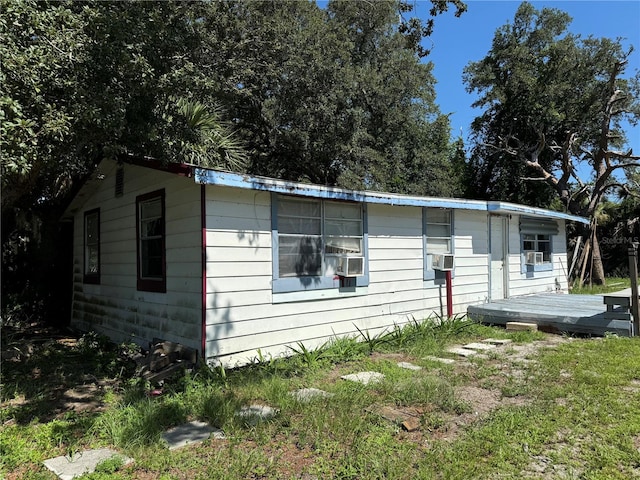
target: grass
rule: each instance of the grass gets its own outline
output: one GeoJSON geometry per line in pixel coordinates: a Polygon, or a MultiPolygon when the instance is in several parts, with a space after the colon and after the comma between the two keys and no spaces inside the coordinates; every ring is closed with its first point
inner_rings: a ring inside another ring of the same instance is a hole
{"type": "Polygon", "coordinates": [[[606,279],[606,285],[588,285],[580,286],[576,284],[572,286],[570,294],[605,294],[615,292],[626,289],[630,287],[630,278],[621,278],[611,277],[606,279]]]}
{"type": "Polygon", "coordinates": [[[461,318],[418,320],[376,336],[361,330],[359,338],[336,339],[313,351],[298,343],[291,348],[298,353],[289,359],[260,358],[251,366],[234,370],[200,368],[196,373],[165,383],[161,397],[147,397],[148,386],[119,373],[129,370],[109,353],[118,350],[104,343],[98,348],[70,347],[66,353],[74,367],[81,353],[84,362],[99,366],[98,372],[120,378],[118,385],[101,392],[102,408],[67,415],[46,410],[44,400],[52,383],[24,382],[17,373],[45,366],[55,357],[58,378],[67,378],[64,349],[52,344],[34,353],[25,363],[3,366],[3,424],[0,434],[0,477],[47,480],[57,478],[43,467],[42,460],[86,448],[111,447],[136,460],[128,466],[117,460],[103,464],[95,473],[82,477],[89,480],[143,478],[166,479],[322,478],[361,479],[461,479],[578,478],[619,479],[640,478],[640,340],[610,336],[602,339],[566,338],[555,347],[521,352],[550,338],[542,333],[512,332],[480,325],[461,318]],[[209,440],[197,445],[169,452],[159,440],[163,430],[194,418],[224,430],[228,440],[209,440]],[[489,337],[509,338],[514,342],[499,352],[451,366],[423,360],[426,355],[444,355],[445,346],[489,337]],[[242,406],[254,403],[269,404],[280,411],[273,419],[252,425],[244,422],[234,413],[242,406]],[[420,429],[409,433],[379,413],[384,406],[418,418],[420,429]],[[383,382],[365,386],[340,380],[340,375],[369,369],[385,374],[383,382]],[[333,395],[307,403],[298,402],[289,392],[302,387],[322,388],[333,395]],[[398,361],[409,361],[424,368],[418,372],[397,367],[398,361]]]}

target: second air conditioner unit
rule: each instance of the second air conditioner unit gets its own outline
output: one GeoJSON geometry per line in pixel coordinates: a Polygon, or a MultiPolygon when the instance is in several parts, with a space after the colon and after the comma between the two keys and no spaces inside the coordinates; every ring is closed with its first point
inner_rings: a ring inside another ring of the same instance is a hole
{"type": "Polygon", "coordinates": [[[434,270],[449,271],[454,270],[454,254],[434,254],[433,257],[432,267],[434,270]]]}
{"type": "Polygon", "coordinates": [[[526,251],[525,254],[525,264],[528,265],[539,265],[543,263],[544,259],[543,252],[530,251],[526,251]]]}

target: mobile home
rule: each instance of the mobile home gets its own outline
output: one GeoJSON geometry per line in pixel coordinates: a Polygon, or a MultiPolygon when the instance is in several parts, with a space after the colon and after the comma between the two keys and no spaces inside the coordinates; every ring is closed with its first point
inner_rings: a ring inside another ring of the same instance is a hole
{"type": "Polygon", "coordinates": [[[501,202],[422,197],[342,189],[218,171],[199,167],[140,160],[116,161],[104,160],[70,205],[65,215],[74,222],[74,259],[72,327],[104,333],[116,341],[131,341],[144,345],[157,337],[195,348],[207,362],[235,366],[251,362],[259,348],[263,355],[286,355],[299,341],[311,349],[337,336],[355,335],[359,329],[376,333],[411,320],[466,311],[466,307],[496,299],[545,292],[568,293],[565,223],[584,219],[558,212],[501,202]],[[447,275],[452,296],[447,306],[447,275]]]}

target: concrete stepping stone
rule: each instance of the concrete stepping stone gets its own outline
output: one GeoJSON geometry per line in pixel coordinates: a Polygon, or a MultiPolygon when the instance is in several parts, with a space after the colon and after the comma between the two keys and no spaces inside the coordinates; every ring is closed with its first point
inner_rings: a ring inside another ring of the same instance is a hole
{"type": "Polygon", "coordinates": [[[107,448],[102,449],[86,450],[71,456],[61,456],[46,460],[42,463],[62,480],[71,480],[82,475],[95,472],[96,466],[102,462],[116,457],[120,457],[125,465],[134,461],[132,459],[107,448]]]}
{"type": "Polygon", "coordinates": [[[455,359],[437,357],[435,356],[427,356],[423,359],[426,360],[436,362],[444,364],[455,364],[455,359]]]}
{"type": "Polygon", "coordinates": [[[225,439],[224,433],[220,430],[212,427],[206,423],[197,421],[193,421],[175,427],[163,433],[162,438],[167,444],[170,451],[187,445],[199,443],[210,438],[225,439]]]}
{"type": "Polygon", "coordinates": [[[256,425],[260,422],[270,419],[276,416],[278,412],[278,410],[274,408],[267,405],[252,405],[245,407],[241,408],[237,413],[236,411],[236,416],[243,418],[246,423],[250,425],[256,425]]]}
{"type": "Polygon", "coordinates": [[[367,372],[362,372],[341,376],[342,379],[366,385],[373,383],[377,383],[381,381],[384,377],[384,375],[378,372],[365,371],[367,372]]]}
{"type": "Polygon", "coordinates": [[[498,346],[505,345],[510,343],[513,341],[510,339],[499,339],[489,338],[482,341],[485,343],[492,344],[498,346]]]}
{"type": "Polygon", "coordinates": [[[479,353],[475,350],[469,349],[461,347],[452,347],[448,349],[447,350],[448,353],[452,353],[463,357],[468,357],[473,356],[478,354],[479,353]]]}
{"type": "Polygon", "coordinates": [[[473,342],[475,343],[470,343],[463,346],[463,348],[473,350],[477,350],[484,351],[491,350],[496,348],[496,345],[485,343],[481,343],[473,342]]]}
{"type": "Polygon", "coordinates": [[[397,366],[401,368],[415,371],[419,371],[422,370],[422,366],[415,365],[409,362],[401,362],[397,363],[397,366]]]}
{"type": "Polygon", "coordinates": [[[304,388],[291,392],[291,395],[299,402],[303,403],[307,403],[316,399],[323,398],[328,398],[333,396],[333,394],[316,388],[304,388]]]}

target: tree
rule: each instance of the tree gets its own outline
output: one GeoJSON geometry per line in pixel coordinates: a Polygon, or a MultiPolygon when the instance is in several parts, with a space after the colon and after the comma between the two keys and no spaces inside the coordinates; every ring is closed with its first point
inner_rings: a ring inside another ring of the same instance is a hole
{"type": "Polygon", "coordinates": [[[3,298],[12,293],[27,295],[25,306],[40,305],[42,298],[67,298],[52,291],[50,280],[68,259],[56,254],[69,241],[60,237],[59,217],[73,190],[101,159],[124,153],[155,156],[166,161],[190,160],[225,167],[239,161],[237,146],[216,110],[215,85],[192,73],[198,59],[201,32],[197,21],[204,5],[199,3],[151,2],[52,2],[29,0],[1,0],[0,5],[0,54],[3,64],[0,74],[0,156],[2,172],[2,240],[3,298]]]}
{"type": "MultiPolygon", "coordinates": [[[[56,273],[40,267],[55,251],[59,216],[74,189],[102,158],[128,154],[154,157],[165,162],[187,162],[219,168],[318,183],[415,193],[450,194],[451,156],[455,153],[449,142],[449,124],[435,104],[431,66],[420,61],[427,52],[419,44],[433,30],[433,18],[425,22],[411,16],[412,2],[386,0],[379,2],[330,2],[326,10],[311,2],[244,1],[90,2],[70,1],[0,0],[0,56],[4,65],[0,72],[0,155],[2,174],[3,295],[11,291],[46,291],[47,280],[56,273]]],[[[458,16],[466,9],[461,0],[432,0],[434,18],[454,5],[458,16]]]]}
{"type": "Polygon", "coordinates": [[[526,201],[530,204],[547,206],[554,195],[560,199],[565,211],[592,219],[591,224],[585,233],[585,254],[591,253],[593,280],[602,284],[604,277],[597,234],[596,213],[601,202],[613,191],[626,188],[619,176],[639,165],[640,157],[625,149],[626,140],[622,120],[636,122],[640,117],[640,73],[630,79],[623,77],[632,47],[625,51],[620,40],[585,38],[567,32],[571,17],[556,9],[537,10],[525,1],[519,8],[512,24],[505,25],[496,32],[490,52],[482,61],[470,63],[465,69],[464,76],[468,91],[477,91],[481,97],[473,104],[486,110],[473,124],[475,146],[472,155],[472,162],[479,180],[475,187],[491,198],[526,201]],[[591,179],[580,178],[578,166],[591,168],[591,179]]]}
{"type": "MultiPolygon", "coordinates": [[[[430,64],[421,62],[420,41],[427,30],[418,35],[416,19],[400,20],[399,11],[408,16],[412,6],[394,1],[368,2],[329,2],[326,11],[309,2],[284,3],[280,2],[247,1],[234,4],[212,2],[204,21],[211,34],[206,46],[211,64],[205,66],[209,75],[221,84],[225,101],[252,155],[248,170],[253,173],[324,184],[413,193],[446,193],[449,163],[449,122],[437,109],[430,64]],[[222,21],[225,28],[214,27],[222,21]]],[[[442,10],[448,2],[436,2],[442,10]]]]}
{"type": "Polygon", "coordinates": [[[191,75],[195,68],[201,36],[196,20],[203,10],[199,4],[163,2],[100,2],[90,5],[74,2],[39,2],[30,0],[2,1],[3,15],[0,20],[1,52],[4,67],[0,73],[2,128],[0,139],[2,166],[2,209],[3,217],[19,205],[48,202],[64,196],[72,182],[88,172],[99,159],[126,152],[157,157],[169,161],[181,161],[186,157],[195,162],[222,167],[237,165],[243,158],[220,116],[219,103],[215,97],[216,87],[191,75]],[[196,124],[191,117],[197,100],[199,120],[196,124]],[[208,146],[206,156],[202,151],[203,144],[208,146]]]}

